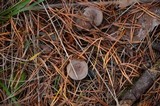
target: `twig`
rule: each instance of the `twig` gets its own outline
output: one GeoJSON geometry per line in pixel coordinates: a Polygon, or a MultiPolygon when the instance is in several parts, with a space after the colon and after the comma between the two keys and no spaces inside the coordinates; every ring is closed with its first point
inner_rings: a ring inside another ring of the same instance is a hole
{"type": "Polygon", "coordinates": [[[143,74],[135,84],[122,98],[121,103],[120,101],[121,105],[122,106],[131,106],[135,101],[139,99],[142,94],[146,92],[147,88],[148,90],[149,88],[154,82],[160,74],[159,72],[160,68],[160,58],[154,65],[151,69],[145,71],[143,74]]]}

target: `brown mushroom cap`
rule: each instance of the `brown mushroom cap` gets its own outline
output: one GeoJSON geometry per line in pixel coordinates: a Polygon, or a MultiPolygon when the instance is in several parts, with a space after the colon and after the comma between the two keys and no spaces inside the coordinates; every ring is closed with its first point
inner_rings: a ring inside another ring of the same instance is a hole
{"type": "Polygon", "coordinates": [[[83,14],[82,14],[84,18],[85,19],[79,19],[81,18],[76,19],[76,22],[78,26],[77,25],[77,29],[81,31],[83,29],[91,29],[92,28],[92,24],[96,26],[98,26],[102,23],[103,19],[103,14],[101,10],[95,7],[87,7],[86,9],[85,7],[83,14]]]}
{"type": "Polygon", "coordinates": [[[103,19],[103,14],[101,10],[95,7],[88,7],[84,9],[84,13],[83,13],[86,17],[90,19],[91,23],[97,26],[98,26],[102,23],[103,19]]]}
{"type": "Polygon", "coordinates": [[[87,76],[88,72],[88,66],[86,62],[82,60],[74,59],[72,60],[71,60],[69,64],[67,66],[67,74],[74,80],[81,80],[87,76]]]}

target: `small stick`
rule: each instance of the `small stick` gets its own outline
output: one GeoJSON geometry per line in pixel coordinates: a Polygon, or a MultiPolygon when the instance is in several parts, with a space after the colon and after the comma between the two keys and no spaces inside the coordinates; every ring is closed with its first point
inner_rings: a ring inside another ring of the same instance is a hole
{"type": "Polygon", "coordinates": [[[146,92],[146,90],[150,89],[149,88],[154,82],[160,74],[159,72],[160,70],[160,58],[154,65],[151,69],[145,71],[143,74],[131,89],[127,92],[126,93],[122,98],[122,100],[120,102],[121,106],[131,106],[135,101],[139,99],[142,94],[146,92]]]}

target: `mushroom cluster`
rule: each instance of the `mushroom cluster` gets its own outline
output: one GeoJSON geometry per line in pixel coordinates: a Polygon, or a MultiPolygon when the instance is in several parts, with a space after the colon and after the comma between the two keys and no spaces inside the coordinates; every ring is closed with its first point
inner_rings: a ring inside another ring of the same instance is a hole
{"type": "Polygon", "coordinates": [[[70,77],[74,80],[81,80],[85,78],[87,76],[88,72],[88,67],[87,63],[83,60],[75,59],[71,60],[70,62],[67,66],[67,73],[69,76],[70,77]]]}
{"type": "Polygon", "coordinates": [[[76,20],[77,26],[78,24],[77,28],[78,30],[87,29],[91,29],[93,25],[98,26],[102,23],[103,19],[103,14],[101,10],[95,7],[89,7],[85,8],[83,13],[83,17],[85,17],[85,19],[81,19],[79,18],[76,20]]]}

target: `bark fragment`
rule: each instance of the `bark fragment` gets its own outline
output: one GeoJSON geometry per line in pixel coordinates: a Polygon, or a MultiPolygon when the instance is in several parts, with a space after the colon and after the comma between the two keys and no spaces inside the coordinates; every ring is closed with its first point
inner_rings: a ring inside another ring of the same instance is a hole
{"type": "Polygon", "coordinates": [[[126,93],[122,98],[122,100],[120,102],[121,106],[131,106],[135,101],[139,99],[142,94],[146,92],[147,88],[148,90],[149,88],[154,82],[160,74],[159,72],[160,70],[160,58],[154,65],[151,69],[145,71],[143,74],[135,84],[136,85],[132,85],[134,86],[128,91],[126,93]]]}

